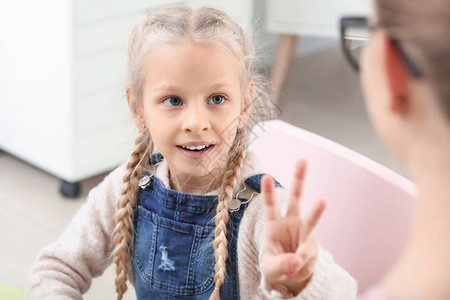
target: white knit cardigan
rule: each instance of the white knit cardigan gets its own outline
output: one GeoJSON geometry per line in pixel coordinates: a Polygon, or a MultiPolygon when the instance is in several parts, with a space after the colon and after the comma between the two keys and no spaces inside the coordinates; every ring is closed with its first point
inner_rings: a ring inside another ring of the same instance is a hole
{"type": "MultiPolygon", "coordinates": [[[[115,224],[114,218],[116,210],[116,204],[120,193],[123,176],[125,172],[125,164],[112,171],[97,187],[90,191],[87,201],[81,208],[62,234],[56,241],[41,250],[29,273],[27,285],[27,293],[28,299],[82,299],[82,295],[89,289],[93,278],[100,276],[113,261],[112,253],[113,249],[112,236],[115,224]]],[[[294,297],[280,287],[276,290],[268,290],[261,273],[260,268],[264,239],[264,223],[262,201],[259,193],[251,201],[242,218],[238,238],[238,268],[240,295],[240,299],[314,299],[347,300],[356,299],[356,281],[343,269],[334,262],[331,254],[321,248],[312,278],[302,292],[294,297]]],[[[249,151],[246,156],[238,183],[253,175],[262,173],[256,156],[249,151]]],[[[155,175],[162,181],[165,186],[169,187],[167,164],[164,160],[156,166],[155,175]]],[[[285,214],[288,197],[287,191],[277,187],[276,192],[281,214],[285,214]]],[[[217,194],[218,190],[209,193],[217,194]]],[[[131,271],[131,263],[127,269],[131,271]]]]}

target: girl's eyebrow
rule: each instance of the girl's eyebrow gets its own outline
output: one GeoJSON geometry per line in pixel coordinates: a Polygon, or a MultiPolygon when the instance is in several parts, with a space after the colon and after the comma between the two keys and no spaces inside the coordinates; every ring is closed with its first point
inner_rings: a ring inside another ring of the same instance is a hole
{"type": "Polygon", "coordinates": [[[225,82],[222,82],[224,83],[218,83],[210,86],[210,89],[217,89],[223,87],[233,87],[236,85],[225,82]]]}
{"type": "MultiPolygon", "coordinates": [[[[162,85],[154,89],[152,90],[154,91],[182,91],[183,89],[177,86],[173,85],[162,85]]],[[[221,82],[212,85],[207,88],[211,90],[218,89],[224,87],[235,87],[235,85],[230,83],[225,82],[221,82]]]]}
{"type": "Polygon", "coordinates": [[[161,86],[154,89],[152,90],[155,91],[178,91],[183,90],[178,87],[174,85],[161,85],[161,86]]]}

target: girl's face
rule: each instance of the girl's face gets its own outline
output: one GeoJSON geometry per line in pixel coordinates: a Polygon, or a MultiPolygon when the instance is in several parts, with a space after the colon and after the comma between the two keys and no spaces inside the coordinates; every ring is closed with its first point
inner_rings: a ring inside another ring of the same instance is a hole
{"type": "Polygon", "coordinates": [[[151,50],[145,63],[145,77],[143,93],[143,108],[142,115],[149,130],[156,147],[166,159],[169,167],[171,179],[178,178],[186,178],[186,175],[204,179],[206,175],[213,175],[215,170],[222,170],[225,166],[228,152],[233,142],[237,128],[245,126],[238,121],[246,118],[242,111],[243,96],[240,78],[240,69],[234,57],[219,47],[211,45],[194,45],[186,43],[184,44],[171,44],[151,50]]]}

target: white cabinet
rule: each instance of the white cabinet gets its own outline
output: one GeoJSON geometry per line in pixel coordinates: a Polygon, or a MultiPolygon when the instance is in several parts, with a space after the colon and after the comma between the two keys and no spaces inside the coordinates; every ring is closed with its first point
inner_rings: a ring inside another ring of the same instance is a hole
{"type": "Polygon", "coordinates": [[[267,0],[266,15],[266,27],[267,31],[280,34],[278,45],[272,68],[270,81],[272,86],[271,98],[276,101],[278,97],[278,92],[282,90],[284,83],[289,75],[295,52],[298,42],[298,36],[311,36],[332,38],[337,39],[340,35],[340,18],[345,15],[368,15],[371,10],[371,0],[338,0],[334,1],[326,0],[267,0]]]}
{"type": "Polygon", "coordinates": [[[338,0],[334,1],[326,0],[267,0],[267,20],[266,24],[268,31],[279,33],[293,34],[298,35],[309,35],[338,38],[339,34],[339,21],[341,16],[346,15],[368,15],[371,10],[371,0],[338,0]]]}
{"type": "MultiPolygon", "coordinates": [[[[142,21],[150,8],[175,3],[187,3],[193,6],[209,2],[202,1],[134,0],[130,1],[116,0],[1,0],[0,8],[0,148],[68,182],[76,182],[111,169],[126,160],[133,146],[135,131],[126,103],[124,89],[126,66],[126,44],[132,27],[142,21]]],[[[251,9],[245,0],[241,6],[237,1],[214,1],[216,6],[229,7],[229,13],[235,17],[239,16],[250,24],[251,9]]]]}

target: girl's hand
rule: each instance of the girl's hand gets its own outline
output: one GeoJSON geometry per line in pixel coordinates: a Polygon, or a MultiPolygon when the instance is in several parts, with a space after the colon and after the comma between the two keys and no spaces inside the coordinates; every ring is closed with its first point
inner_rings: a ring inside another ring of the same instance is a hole
{"type": "Polygon", "coordinates": [[[314,271],[315,263],[318,257],[319,247],[317,240],[310,234],[318,222],[325,208],[325,200],[318,200],[307,218],[302,218],[301,213],[301,199],[302,189],[306,168],[306,160],[299,160],[296,165],[294,177],[289,198],[287,212],[285,217],[281,219],[274,191],[274,182],[271,176],[265,175],[261,180],[265,222],[265,235],[264,250],[261,265],[261,269],[267,284],[281,284],[288,288],[293,295],[297,295],[308,283],[314,271]]]}

